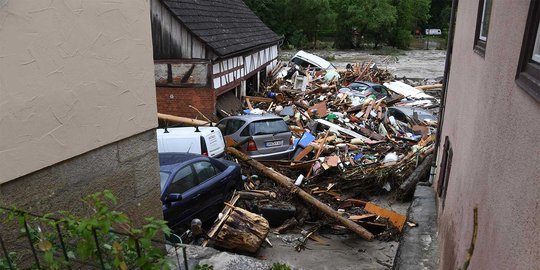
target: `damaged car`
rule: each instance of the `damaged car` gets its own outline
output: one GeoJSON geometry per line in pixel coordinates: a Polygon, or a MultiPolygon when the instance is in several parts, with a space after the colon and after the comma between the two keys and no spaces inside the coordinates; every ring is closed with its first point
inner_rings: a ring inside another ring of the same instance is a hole
{"type": "Polygon", "coordinates": [[[244,142],[242,148],[251,158],[262,160],[288,159],[294,151],[292,134],[288,126],[281,117],[271,114],[263,114],[261,115],[252,114],[248,115],[244,115],[227,117],[218,122],[217,126],[225,137],[229,136],[236,142],[244,142]]]}
{"type": "Polygon", "coordinates": [[[213,221],[224,206],[224,201],[229,199],[234,190],[243,189],[243,183],[241,175],[240,166],[236,163],[227,160],[217,159],[201,155],[186,153],[159,153],[161,198],[164,218],[168,223],[169,227],[175,232],[181,232],[189,227],[189,223],[195,218],[199,219],[204,223],[213,221]]]}

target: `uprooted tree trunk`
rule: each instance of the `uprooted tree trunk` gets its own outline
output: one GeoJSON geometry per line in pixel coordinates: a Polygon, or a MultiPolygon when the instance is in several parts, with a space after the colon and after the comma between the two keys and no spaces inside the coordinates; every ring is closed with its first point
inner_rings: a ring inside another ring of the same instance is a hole
{"type": "Polygon", "coordinates": [[[370,241],[374,238],[373,234],[366,230],[366,229],[350,220],[345,218],[335,211],[332,208],[316,199],[308,193],[293,184],[293,180],[273,170],[254,160],[250,157],[236,149],[232,147],[227,148],[228,153],[239,159],[240,161],[245,163],[258,170],[265,175],[298,196],[307,203],[315,207],[328,216],[336,220],[349,229],[363,238],[370,241]]]}
{"type": "Polygon", "coordinates": [[[238,251],[244,251],[252,253],[256,252],[264,241],[269,231],[269,224],[267,220],[261,216],[250,212],[241,208],[235,207],[225,221],[214,240],[215,245],[229,250],[238,251]]]}
{"type": "Polygon", "coordinates": [[[406,200],[410,199],[414,192],[416,186],[421,179],[426,179],[429,175],[432,163],[434,158],[434,154],[429,154],[420,164],[404,182],[400,185],[399,190],[399,199],[406,200]]]}

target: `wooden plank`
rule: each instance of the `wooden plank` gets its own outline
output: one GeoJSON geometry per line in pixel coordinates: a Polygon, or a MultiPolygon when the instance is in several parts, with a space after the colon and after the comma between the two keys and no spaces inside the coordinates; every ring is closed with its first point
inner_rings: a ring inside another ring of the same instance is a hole
{"type": "Polygon", "coordinates": [[[358,221],[373,217],[377,216],[374,214],[364,214],[362,215],[353,215],[349,216],[349,219],[354,221],[358,221]]]}
{"type": "Polygon", "coordinates": [[[417,86],[414,88],[421,90],[427,90],[438,89],[442,89],[443,85],[441,84],[435,84],[433,85],[429,85],[417,86]]]}
{"type": "Polygon", "coordinates": [[[395,227],[399,229],[401,232],[406,221],[407,217],[391,210],[386,209],[369,202],[367,202],[365,207],[364,209],[369,212],[385,218],[389,219],[395,227]]]}
{"type": "Polygon", "coordinates": [[[314,150],[313,146],[309,145],[306,148],[301,151],[298,155],[294,157],[293,161],[297,162],[301,160],[308,154],[314,150]]]}
{"type": "Polygon", "coordinates": [[[270,103],[274,101],[272,98],[268,98],[253,96],[246,96],[246,100],[248,97],[251,101],[258,102],[263,102],[270,103]]]}

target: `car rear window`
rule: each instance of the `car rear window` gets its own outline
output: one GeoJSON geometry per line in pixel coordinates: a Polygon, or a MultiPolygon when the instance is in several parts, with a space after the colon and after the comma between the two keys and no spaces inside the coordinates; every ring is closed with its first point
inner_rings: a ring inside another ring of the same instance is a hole
{"type": "Polygon", "coordinates": [[[252,136],[258,135],[271,134],[281,133],[288,132],[290,131],[286,123],[281,119],[274,119],[272,120],[267,120],[254,122],[250,124],[250,129],[252,136]]]}

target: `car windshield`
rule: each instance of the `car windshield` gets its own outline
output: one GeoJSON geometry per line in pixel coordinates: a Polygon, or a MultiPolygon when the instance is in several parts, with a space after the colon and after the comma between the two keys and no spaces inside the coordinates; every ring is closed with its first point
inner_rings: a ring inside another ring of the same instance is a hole
{"type": "Polygon", "coordinates": [[[254,122],[250,124],[250,129],[251,133],[253,136],[257,135],[270,134],[274,134],[288,132],[290,131],[286,123],[281,119],[272,119],[274,120],[269,120],[254,122]]]}
{"type": "Polygon", "coordinates": [[[168,172],[160,171],[160,186],[162,191],[164,187],[166,183],[166,182],[170,175],[170,172],[168,172]]]}
{"type": "Polygon", "coordinates": [[[358,91],[363,91],[367,89],[368,89],[368,85],[360,83],[351,83],[349,86],[350,89],[358,91]]]}

